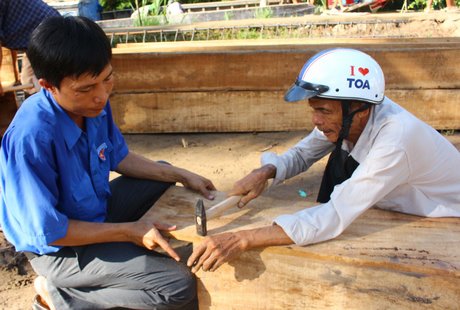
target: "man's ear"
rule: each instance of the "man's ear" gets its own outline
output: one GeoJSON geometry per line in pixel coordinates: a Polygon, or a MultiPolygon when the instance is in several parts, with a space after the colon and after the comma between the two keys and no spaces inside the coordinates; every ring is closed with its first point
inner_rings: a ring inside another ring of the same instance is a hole
{"type": "Polygon", "coordinates": [[[370,108],[368,108],[364,110],[357,113],[358,118],[367,118],[370,112],[370,108]]]}
{"type": "Polygon", "coordinates": [[[369,120],[370,112],[371,109],[369,108],[367,109],[366,109],[357,113],[356,116],[360,125],[364,128],[368,121],[369,120]]]}
{"type": "Polygon", "coordinates": [[[50,92],[54,94],[56,91],[58,89],[46,80],[42,78],[38,80],[38,84],[42,87],[49,91],[50,92]]]}

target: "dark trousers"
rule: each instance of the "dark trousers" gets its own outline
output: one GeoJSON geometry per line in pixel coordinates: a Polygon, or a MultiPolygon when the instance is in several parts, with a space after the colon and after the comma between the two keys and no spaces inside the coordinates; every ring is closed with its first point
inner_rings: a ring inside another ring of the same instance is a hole
{"type": "MultiPolygon", "coordinates": [[[[36,257],[31,260],[31,265],[38,274],[47,278],[48,290],[56,309],[104,309],[117,308],[140,309],[198,309],[198,303],[196,293],[196,279],[187,266],[182,262],[177,262],[168,256],[135,245],[131,243],[117,242],[71,247],[65,247],[56,253],[36,257]]],[[[108,205],[108,222],[126,222],[138,220],[152,205],[173,184],[153,181],[135,179],[122,176],[111,182],[112,195],[108,205]]]]}

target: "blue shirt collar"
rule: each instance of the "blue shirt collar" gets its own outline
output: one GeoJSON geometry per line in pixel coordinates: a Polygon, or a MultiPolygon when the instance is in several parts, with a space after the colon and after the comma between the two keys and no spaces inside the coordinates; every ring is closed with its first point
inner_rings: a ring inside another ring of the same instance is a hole
{"type": "MultiPolygon", "coordinates": [[[[42,88],[42,92],[43,94],[51,104],[53,109],[55,109],[57,115],[60,121],[57,124],[63,132],[65,132],[64,138],[68,149],[71,150],[75,145],[80,138],[83,132],[75,123],[69,116],[65,110],[57,103],[55,99],[50,92],[42,88]]],[[[97,127],[101,122],[101,118],[106,115],[106,111],[104,109],[97,117],[93,118],[85,118],[87,130],[92,130],[91,126],[97,127]]]]}

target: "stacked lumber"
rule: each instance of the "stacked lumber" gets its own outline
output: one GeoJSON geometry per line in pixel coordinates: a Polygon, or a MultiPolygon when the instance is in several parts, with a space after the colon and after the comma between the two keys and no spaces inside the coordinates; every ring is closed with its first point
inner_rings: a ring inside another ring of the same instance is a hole
{"type": "MultiPolygon", "coordinates": [[[[423,309],[457,309],[460,301],[460,218],[425,218],[371,208],[351,224],[342,235],[333,240],[309,246],[288,246],[270,247],[247,251],[237,259],[223,266],[214,272],[197,272],[200,309],[423,309]]],[[[250,202],[246,208],[229,211],[219,218],[208,221],[208,233],[213,234],[270,225],[276,216],[297,211],[315,205],[312,196],[306,199],[299,196],[295,195],[278,195],[269,192],[250,202]]],[[[200,196],[181,187],[171,187],[144,217],[156,221],[177,225],[178,229],[171,234],[176,238],[197,245],[203,238],[196,234],[194,222],[194,206],[200,196]]],[[[224,193],[216,192],[216,202],[205,201],[206,209],[224,198],[224,193]]]]}
{"type": "Polygon", "coordinates": [[[386,95],[437,129],[460,129],[460,73],[456,65],[460,51],[460,38],[395,39],[387,38],[382,39],[356,39],[352,42],[348,39],[305,39],[184,42],[129,44],[121,45],[114,49],[113,64],[115,72],[116,84],[111,100],[115,118],[122,131],[126,133],[183,132],[228,132],[273,131],[312,129],[309,110],[307,102],[297,103],[284,103],[283,98],[284,93],[294,81],[305,61],[319,51],[330,47],[347,47],[360,49],[374,57],[383,69],[386,79],[386,95]]]}

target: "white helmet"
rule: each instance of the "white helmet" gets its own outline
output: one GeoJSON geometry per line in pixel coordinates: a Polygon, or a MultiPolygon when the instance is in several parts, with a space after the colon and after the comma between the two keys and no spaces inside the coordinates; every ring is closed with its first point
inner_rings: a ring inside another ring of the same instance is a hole
{"type": "Polygon", "coordinates": [[[335,48],[325,50],[318,53],[308,60],[302,69],[295,83],[287,92],[284,97],[286,101],[291,102],[298,101],[315,97],[343,100],[357,100],[374,104],[379,104],[383,101],[384,97],[385,82],[383,73],[378,63],[370,56],[360,51],[346,48],[335,48]]]}

